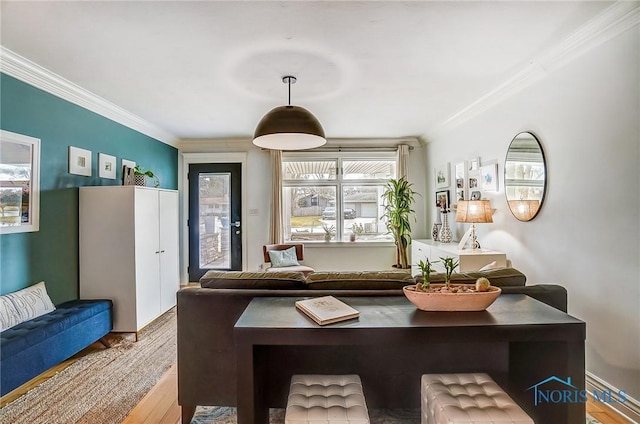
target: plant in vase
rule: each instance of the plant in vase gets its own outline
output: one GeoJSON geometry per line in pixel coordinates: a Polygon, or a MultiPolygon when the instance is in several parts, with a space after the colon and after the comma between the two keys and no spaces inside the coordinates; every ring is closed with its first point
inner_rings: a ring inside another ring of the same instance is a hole
{"type": "Polygon", "coordinates": [[[405,177],[389,180],[382,195],[384,212],[381,218],[386,218],[386,227],[388,231],[393,237],[396,248],[396,268],[408,268],[408,255],[407,250],[408,246],[411,242],[411,225],[410,223],[412,216],[415,212],[412,208],[415,198],[416,192],[412,190],[412,184],[407,181],[405,177]]]}
{"type": "Polygon", "coordinates": [[[334,225],[330,225],[330,226],[323,222],[322,227],[324,232],[325,232],[324,236],[324,240],[327,242],[331,241],[331,239],[335,236],[336,230],[334,225]]]}
{"type": "Polygon", "coordinates": [[[431,263],[425,263],[421,261],[418,265],[423,273],[423,281],[427,281],[427,284],[417,284],[403,287],[403,291],[408,300],[421,310],[428,311],[482,311],[492,304],[501,293],[501,288],[490,285],[487,279],[482,277],[477,280],[475,285],[467,284],[451,285],[451,278],[455,268],[459,265],[459,261],[451,257],[441,258],[445,268],[445,284],[430,284],[431,263]]]}
{"type": "Polygon", "coordinates": [[[145,170],[142,166],[136,165],[134,169],[135,182],[137,186],[138,185],[145,186],[146,184],[145,177],[154,178],[154,187],[159,187],[159,180],[157,176],[150,170],[145,170]]]}
{"type": "Polygon", "coordinates": [[[363,233],[364,229],[364,228],[362,223],[353,223],[351,229],[352,229],[352,233],[350,236],[350,241],[355,241],[357,237],[358,237],[363,233]]]}

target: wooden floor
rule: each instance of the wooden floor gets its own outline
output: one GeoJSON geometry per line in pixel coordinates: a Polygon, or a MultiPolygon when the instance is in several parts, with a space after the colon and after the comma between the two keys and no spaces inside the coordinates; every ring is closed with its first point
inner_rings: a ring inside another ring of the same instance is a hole
{"type": "MultiPolygon", "coordinates": [[[[123,422],[122,424],[176,424],[180,423],[180,409],[177,403],[177,374],[175,363],[162,378],[158,384],[148,393],[123,422]]],[[[609,408],[601,404],[598,404],[590,400],[586,405],[587,412],[597,419],[603,424],[628,424],[631,422],[616,414],[609,408]]]]}

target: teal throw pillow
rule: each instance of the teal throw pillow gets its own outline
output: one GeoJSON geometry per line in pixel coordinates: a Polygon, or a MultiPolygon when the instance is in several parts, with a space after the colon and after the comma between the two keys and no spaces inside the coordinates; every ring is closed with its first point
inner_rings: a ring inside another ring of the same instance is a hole
{"type": "Polygon", "coordinates": [[[269,251],[269,256],[271,261],[272,267],[276,268],[294,266],[298,266],[300,265],[297,259],[296,250],[295,246],[284,250],[277,250],[269,251]]]}

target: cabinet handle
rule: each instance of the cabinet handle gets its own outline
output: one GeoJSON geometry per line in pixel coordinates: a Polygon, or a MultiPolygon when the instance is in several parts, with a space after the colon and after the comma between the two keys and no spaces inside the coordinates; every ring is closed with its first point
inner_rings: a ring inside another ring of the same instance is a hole
{"type": "Polygon", "coordinates": [[[165,251],[166,250],[161,250],[160,253],[164,253],[165,251]]]}
{"type": "Polygon", "coordinates": [[[159,254],[161,252],[159,251],[155,251],[155,254],[159,254]]]}

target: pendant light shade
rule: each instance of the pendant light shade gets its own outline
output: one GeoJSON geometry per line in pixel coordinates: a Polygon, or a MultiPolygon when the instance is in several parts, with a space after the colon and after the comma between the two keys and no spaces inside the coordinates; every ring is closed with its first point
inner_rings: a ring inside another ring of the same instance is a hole
{"type": "Polygon", "coordinates": [[[283,82],[289,84],[289,105],[276,107],[266,114],[257,125],[254,135],[253,143],[257,146],[268,149],[279,150],[298,150],[309,149],[321,146],[326,143],[325,135],[322,126],[316,117],[306,109],[298,106],[290,105],[291,85],[296,82],[296,78],[291,76],[284,76],[283,82]]]}

